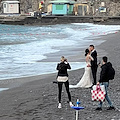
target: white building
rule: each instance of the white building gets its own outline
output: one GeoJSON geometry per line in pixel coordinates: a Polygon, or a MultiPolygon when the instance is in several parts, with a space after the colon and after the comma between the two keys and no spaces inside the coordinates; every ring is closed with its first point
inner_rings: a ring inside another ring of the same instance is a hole
{"type": "Polygon", "coordinates": [[[20,12],[20,2],[18,1],[2,1],[1,4],[2,2],[3,13],[8,14],[19,14],[20,12]]]}

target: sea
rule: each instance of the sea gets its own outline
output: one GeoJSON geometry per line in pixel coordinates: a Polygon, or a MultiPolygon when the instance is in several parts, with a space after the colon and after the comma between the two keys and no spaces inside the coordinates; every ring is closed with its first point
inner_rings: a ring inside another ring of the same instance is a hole
{"type": "MultiPolygon", "coordinates": [[[[101,35],[105,35],[113,33],[116,34],[120,29],[120,25],[98,25],[90,23],[74,23],[70,24],[60,24],[56,25],[40,26],[30,26],[10,25],[6,25],[0,24],[0,80],[4,80],[8,79],[24,77],[40,75],[45,74],[53,73],[57,72],[56,69],[57,62],[60,60],[52,62],[48,60],[48,62],[43,62],[40,60],[48,59],[46,54],[53,54],[57,52],[60,52],[60,48],[63,47],[67,49],[68,48],[77,47],[81,48],[86,47],[86,45],[90,44],[93,42],[93,38],[97,38],[101,36],[101,35]]],[[[73,71],[77,69],[85,67],[85,63],[80,61],[74,62],[74,61],[70,63],[73,71]]],[[[94,39],[94,43],[99,44],[104,41],[100,41],[95,41],[94,39]]]]}

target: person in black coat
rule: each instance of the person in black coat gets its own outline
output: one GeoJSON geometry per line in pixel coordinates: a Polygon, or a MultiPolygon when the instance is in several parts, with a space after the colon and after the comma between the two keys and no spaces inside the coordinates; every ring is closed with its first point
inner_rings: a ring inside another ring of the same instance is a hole
{"type": "MultiPolygon", "coordinates": [[[[110,107],[106,110],[110,110],[115,109],[108,95],[109,79],[110,81],[109,77],[110,75],[108,73],[108,69],[113,66],[112,65],[110,62],[107,62],[108,59],[105,55],[103,58],[101,69],[100,75],[100,79],[98,83],[96,84],[100,84],[105,86],[105,92],[106,90],[105,98],[107,101],[110,107]]],[[[95,109],[97,110],[102,110],[102,106],[103,102],[100,102],[99,106],[95,109]]]]}
{"type": "Polygon", "coordinates": [[[58,63],[57,68],[58,72],[58,76],[67,76],[68,78],[68,74],[67,69],[71,69],[71,67],[69,63],[67,62],[67,58],[66,60],[62,55],[61,61],[62,62],[58,63]]]}
{"type": "Polygon", "coordinates": [[[69,86],[68,75],[67,69],[71,69],[70,65],[67,60],[67,58],[66,60],[64,56],[61,57],[61,62],[59,63],[58,64],[56,69],[58,70],[57,80],[58,82],[58,92],[59,90],[58,94],[59,92],[58,97],[59,103],[58,108],[62,108],[61,101],[62,86],[64,84],[65,85],[69,100],[69,102],[70,106],[74,106],[73,105],[71,101],[71,95],[69,90],[69,86]]]}
{"type": "MultiPolygon", "coordinates": [[[[109,82],[110,78],[109,80],[109,76],[111,76],[111,71],[109,74],[108,69],[112,67],[112,64],[109,62],[106,63],[101,66],[101,70],[102,69],[100,74],[100,78],[99,82],[101,83],[102,82],[109,82]]],[[[103,57],[103,59],[108,59],[104,57],[103,57]]]]}
{"type": "Polygon", "coordinates": [[[93,85],[96,85],[96,77],[98,65],[97,64],[97,52],[94,47],[94,45],[90,45],[89,48],[89,49],[91,53],[91,57],[92,56],[94,60],[92,61],[91,62],[91,67],[93,78],[94,82],[93,80],[93,85]]]}

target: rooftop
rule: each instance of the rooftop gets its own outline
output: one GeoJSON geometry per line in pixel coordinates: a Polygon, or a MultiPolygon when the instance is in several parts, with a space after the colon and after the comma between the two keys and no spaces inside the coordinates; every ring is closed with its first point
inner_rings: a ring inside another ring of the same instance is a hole
{"type": "Polygon", "coordinates": [[[68,0],[56,0],[48,2],[51,3],[69,3],[74,4],[75,2],[76,1],[68,0]]]}
{"type": "Polygon", "coordinates": [[[3,1],[0,3],[20,3],[20,2],[16,0],[17,1],[3,1]]]}

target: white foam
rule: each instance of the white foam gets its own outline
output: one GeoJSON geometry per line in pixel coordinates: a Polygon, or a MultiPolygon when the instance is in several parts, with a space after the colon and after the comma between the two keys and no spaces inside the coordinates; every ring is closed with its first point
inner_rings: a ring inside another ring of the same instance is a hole
{"type": "Polygon", "coordinates": [[[10,89],[8,88],[0,88],[0,92],[6,90],[10,89]]]}
{"type": "MultiPolygon", "coordinates": [[[[36,62],[47,58],[46,54],[54,53],[59,51],[62,49],[67,51],[69,47],[70,48],[85,47],[92,43],[93,43],[92,39],[96,37],[97,39],[100,35],[104,35],[114,33],[120,30],[120,25],[97,25],[89,23],[71,23],[73,24],[59,25],[55,25],[39,27],[33,26],[18,26],[4,25],[0,25],[0,30],[2,31],[0,34],[0,55],[0,61],[1,59],[0,66],[0,70],[1,68],[0,74],[0,78],[13,77],[41,74],[49,72],[55,72],[55,63],[42,63],[36,62]],[[8,34],[10,35],[6,35],[6,33],[8,34]]],[[[80,63],[74,63],[72,69],[77,69],[77,65],[80,63]]],[[[97,42],[99,41],[95,41],[94,40],[94,44],[99,44],[104,41],[97,42]]]]}

